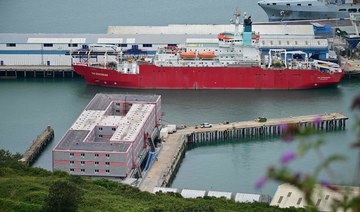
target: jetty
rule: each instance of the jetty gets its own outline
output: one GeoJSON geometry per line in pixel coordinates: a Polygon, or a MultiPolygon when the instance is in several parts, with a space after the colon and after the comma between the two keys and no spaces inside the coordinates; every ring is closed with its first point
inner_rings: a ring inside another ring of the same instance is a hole
{"type": "Polygon", "coordinates": [[[260,122],[256,120],[238,122],[214,124],[211,128],[201,128],[198,126],[192,126],[181,129],[174,133],[170,134],[162,144],[162,148],[158,155],[158,160],[153,163],[152,166],[146,174],[139,186],[140,190],[151,192],[154,192],[155,187],[165,187],[170,184],[180,164],[180,162],[185,153],[187,144],[192,143],[196,143],[216,141],[224,141],[235,138],[239,139],[246,138],[257,138],[267,136],[280,136],[284,131],[284,125],[293,124],[299,127],[311,127],[316,130],[323,131],[329,131],[345,129],[345,123],[348,118],[341,113],[327,113],[325,114],[309,115],[289,117],[273,119],[268,119],[264,122],[260,122]]]}
{"type": "Polygon", "coordinates": [[[28,65],[20,66],[14,65],[12,66],[0,66],[0,79],[7,79],[28,78],[72,78],[76,76],[78,76],[73,70],[71,66],[61,66],[33,65],[35,66],[28,65]]]}
{"type": "Polygon", "coordinates": [[[52,127],[50,126],[48,126],[33,142],[31,146],[29,148],[23,155],[23,156],[19,161],[23,162],[29,165],[30,165],[34,162],[41,152],[46,146],[49,142],[53,140],[54,136],[54,131],[52,127]]]}

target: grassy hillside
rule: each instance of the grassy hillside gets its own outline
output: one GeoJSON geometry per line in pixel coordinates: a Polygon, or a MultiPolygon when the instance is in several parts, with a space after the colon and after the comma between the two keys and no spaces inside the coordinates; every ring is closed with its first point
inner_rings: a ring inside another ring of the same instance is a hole
{"type": "Polygon", "coordinates": [[[0,211],[41,211],[45,210],[54,211],[69,211],[73,210],[84,211],[280,211],[280,209],[261,203],[236,203],[233,201],[216,198],[207,198],[185,199],[177,194],[153,194],[146,192],[142,192],[135,188],[115,182],[103,179],[99,180],[70,175],[63,172],[52,172],[38,168],[32,168],[17,162],[19,155],[13,155],[6,151],[0,149],[0,211]],[[76,204],[71,208],[66,208],[72,204],[76,204]],[[54,198],[59,202],[54,202],[54,198]]]}

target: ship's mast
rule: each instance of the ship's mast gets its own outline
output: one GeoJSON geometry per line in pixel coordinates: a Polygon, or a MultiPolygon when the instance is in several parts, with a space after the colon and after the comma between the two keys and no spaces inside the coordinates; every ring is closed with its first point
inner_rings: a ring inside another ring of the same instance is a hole
{"type": "Polygon", "coordinates": [[[240,15],[241,17],[240,11],[237,7],[235,11],[234,10],[235,21],[234,23],[235,27],[234,36],[239,36],[240,34],[239,30],[240,22],[240,15]]]}

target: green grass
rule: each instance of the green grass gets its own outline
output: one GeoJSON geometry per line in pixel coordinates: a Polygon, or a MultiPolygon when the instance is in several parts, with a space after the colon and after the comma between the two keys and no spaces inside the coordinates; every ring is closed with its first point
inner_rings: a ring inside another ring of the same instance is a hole
{"type": "MultiPolygon", "coordinates": [[[[103,179],[98,180],[82,177],[69,175],[64,172],[52,172],[37,168],[32,168],[18,162],[13,158],[4,159],[0,151],[0,211],[41,211],[49,193],[49,188],[55,181],[67,181],[75,185],[83,194],[83,198],[78,207],[78,211],[281,211],[276,207],[272,207],[264,203],[237,203],[233,201],[222,198],[212,198],[208,197],[193,199],[187,199],[183,198],[177,194],[169,194],[161,193],[153,194],[146,192],[141,192],[139,189],[112,181],[103,179]]],[[[291,211],[296,209],[287,209],[291,211]]]]}

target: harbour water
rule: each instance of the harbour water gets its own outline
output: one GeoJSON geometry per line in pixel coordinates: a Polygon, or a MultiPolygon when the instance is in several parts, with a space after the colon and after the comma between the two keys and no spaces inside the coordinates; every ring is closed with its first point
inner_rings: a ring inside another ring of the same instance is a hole
{"type": "Polygon", "coordinates": [[[51,3],[46,0],[18,0],[14,1],[8,0],[2,0],[0,3],[0,33],[88,33],[106,33],[109,25],[117,26],[124,25],[157,25],[180,24],[229,24],[229,20],[232,16],[234,10],[237,6],[241,11],[251,15],[254,22],[262,22],[267,21],[266,13],[257,5],[257,1],[251,0],[244,0],[240,1],[236,0],[219,1],[213,0],[184,0],[180,1],[172,0],[129,0],[125,1],[109,0],[104,0],[100,2],[96,0],[52,0],[51,3]]]}
{"type": "MultiPolygon", "coordinates": [[[[324,137],[328,142],[322,151],[325,156],[336,152],[348,156],[348,161],[344,163],[338,163],[334,168],[338,183],[350,183],[353,178],[353,168],[355,164],[355,151],[349,148],[350,143],[356,140],[351,126],[354,122],[354,114],[349,110],[352,99],[360,92],[359,79],[345,80],[336,87],[322,89],[300,90],[158,90],[134,90],[107,88],[87,85],[82,79],[29,79],[0,81],[0,113],[1,117],[0,132],[1,136],[0,147],[15,152],[24,152],[30,145],[33,139],[49,124],[55,129],[55,139],[46,149],[34,165],[51,170],[51,150],[56,144],[96,93],[133,93],[160,94],[162,98],[162,108],[165,114],[162,121],[178,124],[194,125],[203,122],[217,123],[225,121],[230,121],[252,120],[259,116],[264,116],[270,118],[331,112],[341,112],[350,117],[345,131],[327,133],[324,137]]],[[[230,142],[198,146],[189,149],[173,182],[172,187],[198,189],[205,189],[240,192],[260,192],[273,195],[276,189],[276,184],[270,183],[261,191],[255,190],[254,185],[256,179],[264,175],[268,166],[279,164],[279,157],[284,151],[296,149],[296,143],[286,144],[275,138],[258,140],[234,140],[230,142]]],[[[311,154],[307,157],[294,162],[294,170],[310,171],[319,161],[315,154],[311,154]]]]}
{"type": "MultiPolygon", "coordinates": [[[[348,161],[333,166],[338,183],[350,183],[353,177],[353,169],[355,165],[355,152],[348,147],[355,139],[351,126],[354,122],[354,114],[349,110],[352,99],[360,92],[359,79],[345,80],[337,87],[322,89],[285,91],[241,90],[131,90],[106,88],[86,85],[83,79],[21,79],[0,81],[0,147],[15,152],[23,153],[48,124],[55,129],[55,139],[48,146],[34,165],[51,170],[51,150],[97,92],[162,94],[162,108],[165,113],[162,121],[178,124],[194,125],[203,122],[216,123],[226,121],[252,120],[259,116],[264,116],[270,118],[331,112],[341,112],[350,117],[345,131],[327,133],[323,138],[329,142],[322,151],[325,156],[335,152],[348,156],[348,161]]],[[[234,0],[224,1],[207,0],[191,1],[158,0],[150,1],[142,0],[126,1],[106,0],[101,2],[94,0],[55,0],[50,3],[45,0],[19,0],[15,1],[5,0],[0,2],[0,33],[106,33],[107,25],[156,25],[179,24],[228,24],[235,7],[239,7],[241,11],[252,15],[253,21],[266,21],[266,14],[256,5],[256,1],[250,0],[238,1],[234,0]]],[[[278,164],[281,153],[296,148],[296,143],[286,144],[275,138],[259,140],[235,140],[225,143],[220,142],[208,145],[193,147],[189,149],[173,182],[172,187],[184,188],[256,193],[260,192],[273,195],[277,184],[271,183],[260,191],[254,189],[255,180],[264,175],[269,164],[278,164]]],[[[310,171],[319,161],[316,154],[310,154],[309,157],[293,162],[294,170],[310,171]]]]}

